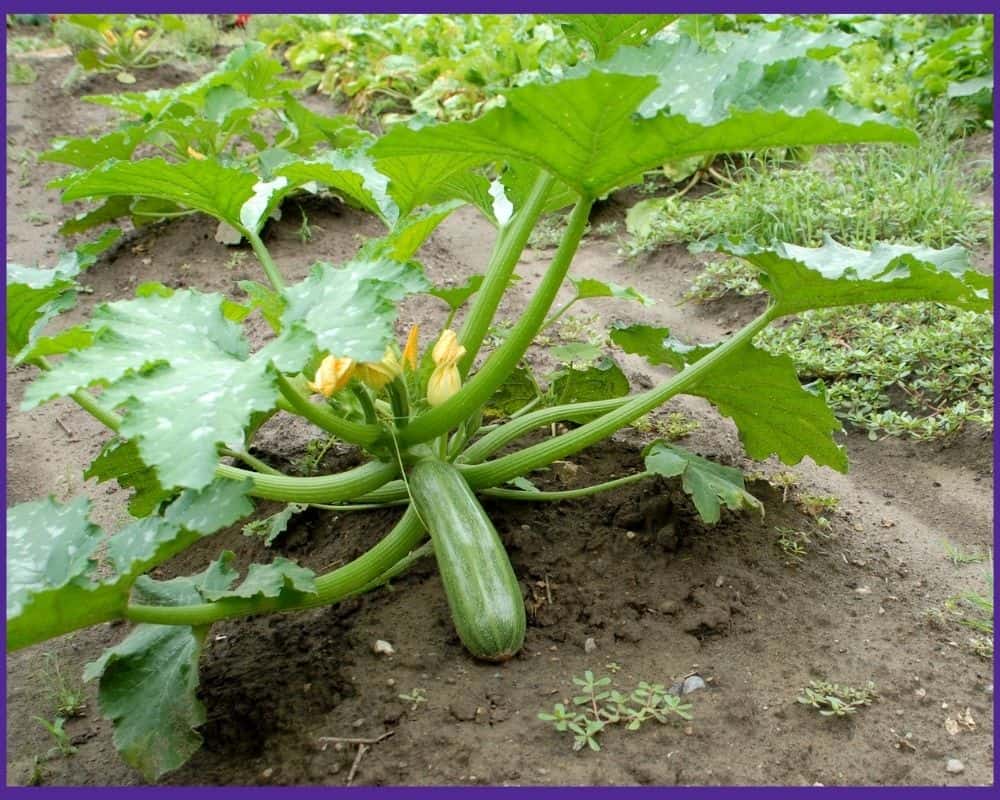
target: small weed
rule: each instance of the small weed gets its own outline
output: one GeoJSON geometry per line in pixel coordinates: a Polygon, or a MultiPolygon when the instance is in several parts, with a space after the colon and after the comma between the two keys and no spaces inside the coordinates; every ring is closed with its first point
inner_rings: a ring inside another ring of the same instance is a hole
{"type": "Polygon", "coordinates": [[[558,732],[567,732],[573,734],[573,750],[578,751],[586,747],[593,751],[600,751],[600,746],[597,737],[608,725],[621,724],[629,731],[638,730],[644,722],[654,719],[663,724],[675,719],[692,720],[691,705],[682,703],[680,698],[667,692],[663,685],[641,682],[628,695],[611,688],[612,679],[608,677],[596,678],[589,669],[582,677],[573,677],[572,681],[580,690],[581,694],[574,696],[569,710],[563,703],[555,704],[551,713],[541,712],[537,715],[540,720],[550,722],[558,732]]]}
{"type": "Polygon", "coordinates": [[[21,62],[14,62],[11,67],[7,75],[7,82],[11,84],[20,85],[27,85],[35,83],[38,77],[37,72],[28,64],[21,62]]]}
{"type": "Polygon", "coordinates": [[[994,631],[993,614],[993,602],[992,598],[974,591],[968,591],[952,597],[945,601],[945,610],[961,625],[979,633],[992,637],[994,631]]]}
{"type": "Polygon", "coordinates": [[[415,711],[423,704],[427,703],[426,691],[422,688],[416,687],[408,693],[398,695],[399,699],[411,704],[411,711],[415,711]]]}
{"type": "Polygon", "coordinates": [[[53,721],[49,721],[43,717],[35,716],[34,719],[42,725],[55,741],[55,746],[49,750],[46,757],[51,758],[56,755],[60,755],[66,757],[74,754],[78,751],[70,742],[68,734],[64,728],[66,719],[60,716],[56,716],[53,721]]]}
{"type": "Polygon", "coordinates": [[[330,437],[325,439],[320,438],[311,440],[307,443],[305,454],[297,461],[297,466],[302,475],[307,476],[315,474],[329,450],[336,442],[336,437],[330,437]]]}
{"type": "Polygon", "coordinates": [[[43,212],[35,210],[30,212],[25,218],[28,223],[34,226],[43,226],[49,224],[51,221],[51,217],[43,212]]]}
{"type": "Polygon", "coordinates": [[[566,226],[566,216],[559,214],[551,214],[540,219],[528,239],[527,243],[530,248],[538,250],[556,248],[561,240],[566,226]]]}
{"type": "Polygon", "coordinates": [[[842,717],[852,715],[860,708],[871,704],[877,696],[874,683],[870,681],[861,689],[831,683],[824,681],[811,681],[809,687],[803,688],[803,694],[797,698],[797,702],[816,708],[821,715],[842,717]]]}
{"type": "Polygon", "coordinates": [[[619,226],[618,222],[612,220],[607,222],[601,223],[594,227],[591,233],[592,237],[607,239],[615,237],[619,231],[619,226]]]}
{"type": "Polygon", "coordinates": [[[633,422],[632,427],[637,431],[644,434],[651,434],[658,438],[662,438],[668,441],[677,441],[687,436],[694,431],[700,428],[701,423],[679,412],[672,412],[663,417],[652,413],[645,415],[633,422]]]}
{"type": "Polygon", "coordinates": [[[236,268],[243,264],[247,257],[247,252],[240,250],[232,252],[226,264],[226,268],[231,270],[236,268]]]}
{"type": "MultiPolygon", "coordinates": [[[[302,244],[306,244],[310,242],[314,235],[314,230],[309,221],[307,214],[300,206],[299,209],[301,216],[301,223],[297,232],[299,240],[302,244]]],[[[317,230],[319,230],[317,225],[317,230]]]]}
{"type": "Polygon", "coordinates": [[[40,672],[40,676],[47,686],[57,717],[72,718],[83,716],[86,709],[86,692],[80,683],[71,679],[64,675],[57,656],[52,653],[44,653],[43,658],[44,664],[40,672]]]}
{"type": "Polygon", "coordinates": [[[795,562],[799,561],[808,554],[808,547],[810,540],[808,534],[804,532],[783,527],[779,527],[774,530],[780,535],[775,543],[782,552],[790,561],[795,562]]]}
{"type": "Polygon", "coordinates": [[[974,636],[969,638],[968,643],[970,651],[975,655],[985,660],[992,660],[994,653],[994,647],[993,636],[974,636]]]}
{"type": "Polygon", "coordinates": [[[605,664],[605,669],[606,669],[613,674],[617,674],[622,668],[620,664],[613,661],[605,664]]]}
{"type": "Polygon", "coordinates": [[[716,300],[730,293],[743,297],[755,296],[764,291],[757,279],[758,271],[747,262],[738,258],[727,258],[722,260],[712,261],[696,276],[682,300],[686,302],[702,303],[716,300]]]}
{"type": "Polygon", "coordinates": [[[44,784],[45,776],[42,767],[42,760],[39,756],[35,756],[32,765],[32,771],[26,782],[26,786],[40,786],[44,784]]]}
{"type": "Polygon", "coordinates": [[[796,497],[796,503],[803,513],[815,519],[835,511],[839,504],[839,498],[833,495],[823,495],[801,494],[796,497]]]}
{"type": "Polygon", "coordinates": [[[946,541],[942,543],[945,552],[945,556],[953,565],[958,566],[969,564],[980,563],[986,560],[988,556],[975,552],[965,552],[950,542],[946,541]]]}

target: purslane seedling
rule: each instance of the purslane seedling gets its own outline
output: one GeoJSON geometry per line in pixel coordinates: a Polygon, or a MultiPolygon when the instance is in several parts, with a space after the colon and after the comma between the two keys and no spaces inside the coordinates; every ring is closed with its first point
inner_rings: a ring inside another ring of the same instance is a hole
{"type": "MultiPolygon", "coordinates": [[[[521,359],[552,314],[553,301],[568,278],[595,296],[614,296],[614,287],[568,274],[595,201],[663,164],[698,155],[789,145],[873,141],[912,143],[915,136],[889,119],[841,104],[830,91],[842,77],[836,67],[815,57],[835,51],[840,35],[764,30],[752,38],[716,36],[712,52],[685,38],[641,44],[641,23],[624,29],[613,16],[586,29],[601,60],[507,93],[504,104],[473,121],[395,127],[372,143],[362,136],[351,147],[289,157],[263,174],[221,153],[183,159],[111,157],[59,180],[64,200],[121,200],[203,212],[230,226],[252,244],[268,283],[242,282],[243,304],[214,293],[146,284],[130,299],[101,304],[84,324],[51,334],[47,323],[74,302],[78,278],[116,234],[67,255],[51,270],[8,264],[8,354],[40,371],[24,395],[23,408],[69,396],[114,433],[85,475],[131,488],[132,522],[110,536],[90,521],[88,501],[41,499],[8,510],[8,646],[14,650],[87,626],[121,618],[135,624],[129,634],[86,668],[87,679],[100,679],[100,709],[115,724],[115,743],[125,759],[151,779],[178,767],[200,746],[205,710],[197,695],[199,654],[212,623],[224,619],[328,605],[375,588],[413,563],[429,533],[457,629],[472,654],[490,660],[515,656],[525,633],[524,608],[514,572],[479,497],[539,503],[588,495],[656,475],[679,479],[704,522],[716,523],[725,509],[759,509],[740,472],[661,441],[648,446],[643,471],[593,486],[563,491],[533,491],[527,475],[606,439],[681,393],[704,397],[735,422],[748,456],[847,468],[837,422],[818,388],[801,386],[791,361],[754,347],[754,336],[782,317],[809,309],[871,303],[933,301],[976,310],[990,308],[992,281],[971,268],[964,251],[883,245],[863,252],[828,241],[818,249],[717,240],[707,246],[751,262],[771,300],[765,311],[723,342],[691,346],[659,326],[619,325],[610,334],[615,346],[675,370],[674,376],[639,394],[605,388],[617,365],[569,365],[559,393],[522,395],[529,374],[521,359]],[[197,574],[158,581],[147,573],[185,548],[250,516],[255,498],[344,509],[406,506],[397,524],[367,553],[322,575],[281,556],[239,575],[226,551],[197,574]],[[347,264],[317,263],[303,281],[289,285],[260,235],[271,212],[291,193],[325,188],[373,210],[386,225],[386,236],[367,242],[347,264]],[[498,228],[485,273],[456,289],[433,288],[413,256],[433,229],[463,202],[474,205],[498,228]],[[295,414],[368,456],[363,465],[335,474],[287,476],[248,452],[261,425],[276,414],[295,414]],[[572,206],[559,246],[526,307],[489,354],[482,348],[528,238],[542,214],[572,206]],[[406,296],[426,292],[441,299],[454,314],[446,329],[395,337],[397,306],[406,296]],[[241,324],[257,311],[274,331],[266,345],[253,350],[241,324]],[[575,424],[561,434],[517,448],[523,436],[558,422],[575,424]],[[497,422],[483,426],[484,411],[526,397],[497,422]]],[[[253,99],[238,84],[224,84],[227,109],[253,99]]],[[[184,103],[185,94],[172,89],[163,102],[184,103]]]]}

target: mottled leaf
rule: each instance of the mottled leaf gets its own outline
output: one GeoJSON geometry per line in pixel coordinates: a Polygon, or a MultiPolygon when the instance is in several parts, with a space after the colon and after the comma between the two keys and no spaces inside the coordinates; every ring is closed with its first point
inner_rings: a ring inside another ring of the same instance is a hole
{"type": "Polygon", "coordinates": [[[954,246],[940,251],[930,248],[876,243],[871,251],[858,250],[841,245],[828,238],[821,247],[811,248],[782,243],[763,248],[750,241],[735,243],[725,239],[716,238],[697,245],[695,249],[725,252],[745,259],[761,270],[758,281],[774,298],[776,314],[791,314],[810,309],[857,304],[930,301],[944,303],[975,311],[989,311],[992,307],[993,278],[977,271],[970,264],[968,254],[962,247],[954,246]]]}
{"type": "Polygon", "coordinates": [[[285,531],[292,516],[302,512],[308,506],[292,503],[287,505],[280,511],[266,518],[249,523],[243,527],[243,534],[249,536],[257,536],[262,537],[266,546],[270,546],[277,537],[285,531]]]}
{"type": "Polygon", "coordinates": [[[96,479],[99,483],[115,479],[122,488],[135,490],[128,503],[129,513],[135,517],[145,517],[155,512],[162,501],[170,498],[175,492],[163,488],[158,481],[155,471],[143,461],[139,453],[137,442],[133,440],[125,441],[118,439],[113,439],[106,444],[84,473],[84,479],[96,479]]]}
{"type": "Polygon", "coordinates": [[[600,357],[594,364],[581,368],[570,366],[557,372],[551,377],[549,393],[554,404],[562,404],[593,401],[625,396],[629,391],[629,383],[621,369],[614,360],[608,357],[600,357]]]}
{"type": "Polygon", "coordinates": [[[462,285],[454,287],[436,287],[429,289],[427,293],[436,297],[448,304],[452,311],[456,311],[464,305],[472,295],[479,291],[484,279],[484,275],[478,274],[469,277],[462,285]]]}
{"type": "Polygon", "coordinates": [[[297,160],[278,169],[276,174],[285,177],[295,186],[304,186],[312,182],[322,185],[340,196],[381,217],[391,227],[399,217],[399,209],[387,193],[388,179],[377,171],[370,157],[363,152],[346,153],[338,151],[330,151],[308,160],[297,160]]]}
{"type": "Polygon", "coordinates": [[[596,59],[602,60],[613,54],[620,46],[641,44],[675,20],[678,14],[625,14],[605,13],[603,14],[574,14],[558,15],[553,18],[561,24],[571,39],[585,39],[590,45],[596,59]]]}
{"type": "Polygon", "coordinates": [[[623,287],[611,282],[606,282],[591,278],[577,278],[569,277],[570,281],[573,285],[579,298],[584,299],[604,297],[610,297],[635,301],[643,305],[652,305],[654,301],[631,287],[623,287]]]}
{"type": "Polygon", "coordinates": [[[653,366],[666,364],[677,370],[683,369],[686,364],[692,363],[713,350],[717,345],[688,345],[673,337],[668,328],[640,324],[630,325],[615,323],[610,330],[610,339],[626,353],[643,356],[653,366]]]}
{"type": "Polygon", "coordinates": [[[426,290],[428,285],[419,267],[411,262],[404,264],[383,258],[378,260],[355,260],[338,267],[325,263],[316,264],[303,282],[284,291],[287,307],[281,322],[286,329],[294,323],[299,323],[313,334],[320,350],[362,361],[377,361],[381,359],[389,342],[394,339],[394,327],[399,301],[409,294],[426,290]]]}

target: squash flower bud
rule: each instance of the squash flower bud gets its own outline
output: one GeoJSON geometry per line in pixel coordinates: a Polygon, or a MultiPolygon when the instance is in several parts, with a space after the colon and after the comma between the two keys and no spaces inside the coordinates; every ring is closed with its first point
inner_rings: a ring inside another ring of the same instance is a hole
{"type": "Polygon", "coordinates": [[[382,360],[378,362],[366,362],[358,364],[356,372],[358,378],[376,392],[380,391],[391,381],[402,374],[402,366],[391,348],[387,348],[382,360]]]}
{"type": "Polygon", "coordinates": [[[402,357],[404,367],[408,366],[411,371],[417,370],[419,330],[419,325],[413,325],[410,329],[402,357]]]}
{"type": "Polygon", "coordinates": [[[459,391],[461,387],[461,377],[457,367],[457,362],[466,353],[466,348],[458,343],[457,336],[451,329],[443,331],[432,352],[432,357],[436,367],[428,380],[427,399],[431,406],[438,406],[442,404],[459,391]]]}
{"type": "Polygon", "coordinates": [[[205,160],[206,156],[193,148],[189,145],[187,148],[187,153],[192,159],[199,160],[205,160]]]}
{"type": "Polygon", "coordinates": [[[324,358],[317,370],[314,381],[308,383],[309,388],[314,392],[321,394],[328,398],[346,386],[355,372],[356,365],[353,359],[344,357],[335,357],[331,355],[324,358]]]}
{"type": "Polygon", "coordinates": [[[133,36],[133,45],[138,47],[142,45],[144,41],[148,36],[147,32],[143,30],[136,30],[133,36]]]}

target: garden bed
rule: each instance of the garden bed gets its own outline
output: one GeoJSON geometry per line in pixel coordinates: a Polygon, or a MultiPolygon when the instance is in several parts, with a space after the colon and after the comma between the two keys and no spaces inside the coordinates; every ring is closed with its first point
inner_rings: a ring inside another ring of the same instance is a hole
{"type": "MultiPolygon", "coordinates": [[[[959,564],[948,552],[987,553],[992,541],[992,449],[989,437],[970,428],[942,444],[845,437],[852,470],[846,475],[802,464],[789,487],[776,461],[749,488],[765,505],[764,517],[726,512],[719,526],[705,527],[675,483],[658,479],[589,498],[553,504],[485,503],[509,551],[530,611],[524,651],[501,666],[472,661],[455,636],[434,562],[426,558],[386,588],[330,608],[215,624],[201,659],[201,697],[206,706],[205,745],[184,767],[162,779],[166,784],[422,784],[967,785],[993,782],[992,665],[969,650],[970,632],[945,611],[948,600],[972,589],[986,595],[986,563],[959,564]],[[641,681],[667,685],[695,673],[707,686],[690,694],[692,721],[603,734],[601,752],[572,752],[570,739],[536,717],[575,694],[571,679],[589,669],[628,690],[641,681]],[[852,716],[830,719],[796,700],[817,679],[857,687],[874,682],[878,698],[852,716]],[[801,500],[807,496],[837,498],[825,530],[801,500]],[[357,744],[323,742],[323,737],[376,740],[357,762],[357,744]],[[376,640],[392,643],[393,655],[375,653],[376,640]],[[964,771],[946,772],[949,759],[960,759],[964,771]]],[[[53,741],[33,717],[49,713],[52,678],[43,674],[51,652],[71,680],[125,633],[125,625],[108,623],[8,655],[8,783],[130,785],[143,782],[114,752],[111,724],[99,717],[95,687],[88,685],[86,714],[65,724],[75,755],[46,758],[53,741]]],[[[63,246],[56,228],[73,212],[42,186],[63,169],[41,163],[19,172],[18,151],[40,152],[55,135],[83,134],[106,119],[105,110],[86,104],[59,88],[70,60],[35,61],[36,83],[8,88],[8,259],[22,263],[49,263],[63,246]]],[[[122,519],[127,494],[111,484],[81,483],[79,476],[107,439],[103,427],[69,402],[60,400],[23,414],[16,409],[35,368],[8,369],[8,506],[52,493],[61,501],[83,492],[92,499],[99,525],[122,519]]],[[[131,233],[85,275],[91,289],[61,324],[81,322],[97,303],[126,298],[146,280],[237,295],[236,281],[258,277],[252,252],[215,243],[215,222],[199,215],[131,233]]],[[[703,262],[675,245],[625,264],[611,239],[586,239],[574,263],[575,274],[629,284],[658,302],[647,309],[616,301],[582,302],[576,313],[666,325],[687,340],[709,341],[735,329],[755,300],[709,304],[681,314],[676,306],[703,262]]],[[[372,218],[335,202],[289,202],[264,234],[271,252],[290,280],[300,280],[317,256],[336,262],[348,258],[378,226],[372,218]],[[303,217],[313,232],[308,248],[299,240],[303,217]]],[[[319,571],[358,556],[388,530],[398,516],[390,510],[339,515],[311,510],[297,517],[271,550],[319,571]]],[[[418,255],[434,283],[461,282],[484,265],[495,233],[476,213],[464,208],[445,221],[418,255]]],[[[640,465],[644,434],[630,429],[536,478],[540,488],[573,488],[620,476],[640,465]]],[[[666,407],[702,423],[682,444],[700,455],[749,469],[733,426],[700,401],[682,397],[666,407]]],[[[235,550],[240,567],[268,555],[263,545],[236,528],[211,537],[157,570],[157,578],[190,573],[225,548],[235,550]]],[[[256,442],[255,455],[283,469],[300,464],[315,428],[270,422],[256,442]]],[[[532,292],[549,254],[528,250],[502,312],[513,317],[532,292]]],[[[430,337],[444,322],[443,305],[426,296],[405,302],[398,331],[417,321],[430,337]]],[[[636,359],[623,360],[634,387],[663,376],[636,359]]],[[[172,69],[143,73],[141,89],[185,81],[172,69]]],[[[343,468],[355,463],[349,449],[333,447],[323,467],[343,468]]]]}

